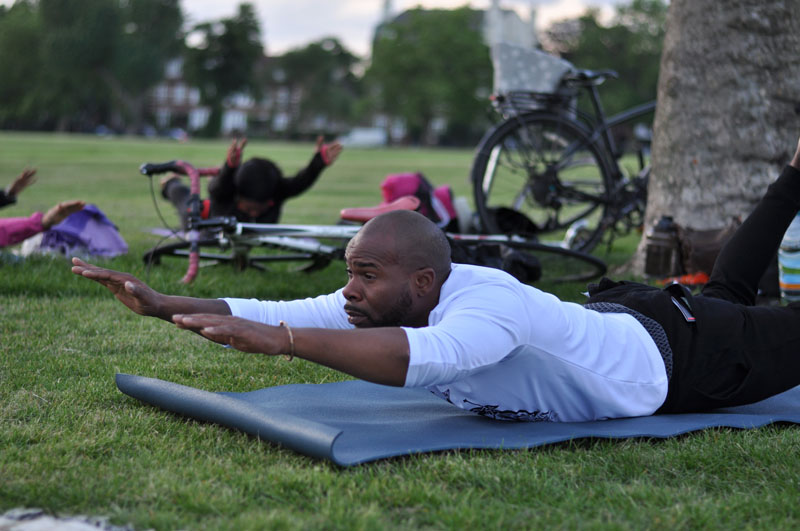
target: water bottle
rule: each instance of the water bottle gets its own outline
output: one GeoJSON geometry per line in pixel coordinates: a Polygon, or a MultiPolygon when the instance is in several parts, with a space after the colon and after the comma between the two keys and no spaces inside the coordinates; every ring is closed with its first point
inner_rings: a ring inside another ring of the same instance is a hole
{"type": "Polygon", "coordinates": [[[779,282],[781,297],[784,302],[800,301],[800,213],[798,213],[786,231],[780,246],[778,253],[779,275],[779,282]]]}
{"type": "Polygon", "coordinates": [[[645,276],[660,278],[675,276],[681,274],[682,270],[677,232],[677,227],[672,217],[663,215],[656,224],[646,233],[645,266],[645,276]]]}

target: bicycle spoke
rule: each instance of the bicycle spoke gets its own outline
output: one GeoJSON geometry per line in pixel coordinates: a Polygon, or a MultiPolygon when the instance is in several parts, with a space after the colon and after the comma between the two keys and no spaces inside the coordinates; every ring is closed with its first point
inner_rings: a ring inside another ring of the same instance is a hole
{"type": "Polygon", "coordinates": [[[485,141],[484,148],[479,150],[473,169],[476,205],[484,229],[491,232],[504,231],[493,218],[504,208],[513,210],[526,217],[541,231],[564,234],[577,220],[587,220],[583,227],[584,237],[579,241],[583,248],[590,249],[599,239],[604,227],[601,223],[609,203],[609,181],[596,147],[579,127],[559,116],[534,113],[510,119],[485,141]]]}

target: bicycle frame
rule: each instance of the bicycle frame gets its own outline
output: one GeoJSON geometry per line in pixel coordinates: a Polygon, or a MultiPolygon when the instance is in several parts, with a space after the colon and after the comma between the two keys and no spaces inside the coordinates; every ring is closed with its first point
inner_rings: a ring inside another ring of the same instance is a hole
{"type": "Polygon", "coordinates": [[[611,129],[617,126],[653,112],[657,106],[655,100],[638,105],[609,117],[606,116],[599,95],[596,84],[590,84],[587,88],[594,111],[594,115],[580,110],[576,110],[580,120],[589,127],[591,141],[596,142],[600,139],[605,147],[607,152],[610,156],[608,161],[609,167],[613,172],[613,176],[617,181],[621,176],[621,171],[617,162],[622,154],[618,151],[611,129]]]}

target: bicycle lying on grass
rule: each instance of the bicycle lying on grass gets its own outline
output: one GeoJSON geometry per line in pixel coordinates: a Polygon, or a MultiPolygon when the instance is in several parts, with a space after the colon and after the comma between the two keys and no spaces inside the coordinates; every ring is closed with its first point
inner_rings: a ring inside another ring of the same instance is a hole
{"type": "MultiPolygon", "coordinates": [[[[604,114],[597,87],[617,73],[609,70],[597,71],[574,69],[569,63],[535,50],[516,50],[513,57],[529,56],[539,69],[555,62],[559,70],[552,90],[540,91],[512,90],[493,95],[493,108],[503,120],[485,134],[477,149],[471,171],[474,199],[482,229],[489,233],[555,234],[564,238],[564,243],[570,248],[589,252],[604,239],[610,244],[614,237],[640,227],[643,223],[649,168],[649,129],[643,126],[632,128],[637,147],[634,171],[625,167],[630,161],[612,133],[612,129],[652,113],[656,107],[653,100],[609,117],[604,114]],[[526,227],[505,220],[501,214],[505,208],[522,214],[530,220],[526,227]],[[575,102],[581,93],[591,101],[591,112],[578,109],[575,102]]],[[[512,65],[518,70],[521,63],[512,65]]]]}
{"type": "MultiPolygon", "coordinates": [[[[188,268],[181,282],[190,283],[195,279],[201,266],[228,263],[240,270],[250,267],[264,270],[267,264],[281,262],[298,262],[297,270],[308,272],[323,268],[333,260],[343,260],[346,243],[356,234],[363,222],[386,210],[401,208],[415,210],[419,205],[419,198],[406,196],[386,206],[344,209],[341,213],[342,223],[334,225],[308,225],[245,223],[230,217],[202,218],[200,206],[200,177],[216,174],[218,168],[197,168],[184,161],[172,161],[164,163],[144,163],[139,171],[148,177],[169,172],[188,176],[191,182],[188,218],[188,231],[185,237],[177,231],[171,232],[180,240],[166,245],[157,245],[145,253],[143,259],[148,266],[158,264],[164,256],[188,259],[188,268]]],[[[601,259],[582,252],[518,236],[504,234],[490,235],[448,233],[455,260],[502,268],[523,281],[531,283],[539,280],[560,281],[582,281],[603,276],[607,265],[601,259]]]]}

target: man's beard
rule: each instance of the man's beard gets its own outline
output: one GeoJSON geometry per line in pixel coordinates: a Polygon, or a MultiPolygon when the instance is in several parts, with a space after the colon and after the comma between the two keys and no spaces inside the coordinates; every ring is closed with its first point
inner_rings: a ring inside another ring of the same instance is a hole
{"type": "MultiPolygon", "coordinates": [[[[388,327],[396,327],[404,325],[410,313],[413,302],[410,289],[406,286],[393,306],[387,310],[384,314],[378,316],[372,315],[362,312],[362,314],[368,323],[359,326],[359,328],[388,327]]],[[[359,312],[362,310],[352,308],[359,312]]]]}

